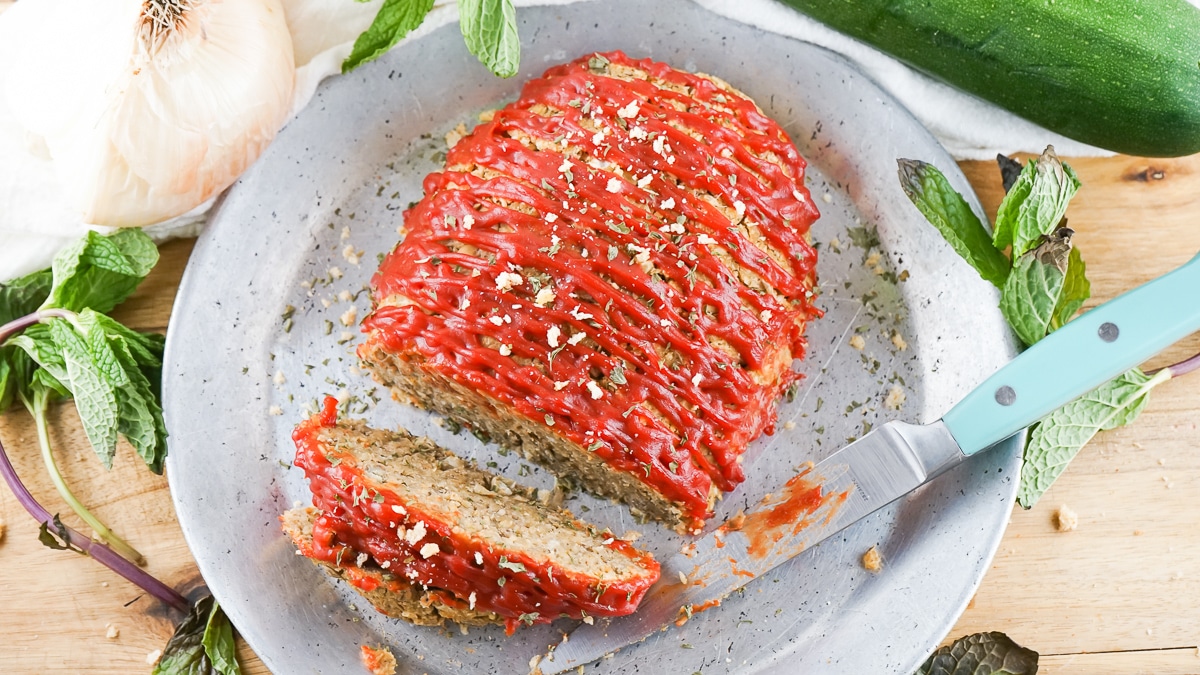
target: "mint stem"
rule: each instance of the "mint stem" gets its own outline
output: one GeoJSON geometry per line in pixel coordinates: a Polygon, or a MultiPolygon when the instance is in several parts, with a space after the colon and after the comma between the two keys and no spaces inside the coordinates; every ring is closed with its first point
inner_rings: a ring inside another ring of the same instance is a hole
{"type": "MultiPolygon", "coordinates": [[[[168,605],[185,613],[190,609],[190,603],[180,594],[104,544],[95,541],[68,527],[66,531],[69,543],[156,598],[168,605]]],[[[0,442],[0,473],[18,501],[37,521],[53,531],[58,532],[53,517],[29,492],[20,479],[0,442]]],[[[15,333],[51,317],[70,319],[76,316],[73,312],[57,309],[44,309],[14,320],[0,326],[0,345],[15,333]]],[[[41,436],[44,416],[35,415],[39,420],[39,436],[41,436]]]]}
{"type": "MultiPolygon", "coordinates": [[[[1165,370],[1169,371],[1172,377],[1177,377],[1188,374],[1200,368],[1200,353],[1189,358],[1159,370],[1165,370]]],[[[1156,374],[1160,371],[1153,371],[1147,374],[1156,374]]]]}
{"type": "MultiPolygon", "coordinates": [[[[106,545],[96,542],[67,526],[66,531],[69,538],[69,543],[164,603],[186,613],[191,605],[183,596],[136,565],[118,554],[106,545]]],[[[19,502],[36,520],[45,525],[53,531],[57,531],[52,515],[36,501],[21,482],[7,456],[2,444],[0,442],[0,473],[19,502]]]]}
{"type": "Polygon", "coordinates": [[[22,394],[22,400],[35,420],[43,462],[60,496],[71,508],[94,532],[96,536],[108,544],[123,557],[140,566],[144,566],[146,562],[143,555],[117,535],[93,514],[76,498],[67,485],[55,461],[50,444],[46,415],[49,395],[48,389],[35,393],[32,403],[22,394]]]}

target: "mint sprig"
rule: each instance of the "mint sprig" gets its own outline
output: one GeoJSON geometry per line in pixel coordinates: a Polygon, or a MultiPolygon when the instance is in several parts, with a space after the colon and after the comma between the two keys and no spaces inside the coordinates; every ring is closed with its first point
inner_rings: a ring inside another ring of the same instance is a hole
{"type": "Polygon", "coordinates": [[[1148,401],[1148,394],[1154,387],[1171,378],[1173,372],[1167,368],[1150,377],[1136,367],[1080,398],[1057,410],[1034,427],[1025,452],[1017,500],[1026,508],[1031,507],[1061,474],[1072,459],[1099,432],[1127,425],[1136,419],[1148,401]]]}
{"type": "Polygon", "coordinates": [[[1019,257],[1040,243],[1041,239],[1059,227],[1070,200],[1080,188],[1080,182],[1072,169],[1060,161],[1051,145],[1037,160],[1027,163],[999,206],[995,221],[993,242],[996,249],[1003,250],[1011,246],[1013,258],[1019,257]]]}
{"type": "Polygon", "coordinates": [[[44,464],[60,495],[94,531],[96,540],[71,529],[37,502],[23,484],[0,444],[0,474],[20,503],[40,524],[39,541],[51,549],[73,551],[89,556],[169,606],[189,614],[167,646],[154,672],[166,675],[238,675],[233,628],[211,596],[194,604],[141,568],[144,558],[87,510],[71,492],[55,462],[49,438],[47,415],[50,404],[58,399],[73,399],[90,443],[106,466],[111,466],[120,436],[125,438],[152,471],[161,474],[167,449],[160,401],[163,336],[131,330],[105,314],[130,296],[158,261],[158,252],[152,241],[139,230],[123,230],[108,236],[91,233],[58,253],[50,269],[0,284],[0,413],[10,409],[19,399],[34,418],[44,464]]]}
{"type": "MultiPolygon", "coordinates": [[[[519,67],[520,49],[513,0],[459,0],[460,28],[469,51],[497,76],[506,78],[515,75],[519,67]]],[[[346,73],[381,56],[422,23],[433,7],[433,0],[385,0],[370,26],[356,40],[351,53],[342,64],[342,72],[346,73]]]]}
{"type": "Polygon", "coordinates": [[[36,421],[44,464],[62,498],[105,542],[134,563],[143,564],[142,555],[116,535],[73,495],[56,464],[49,439],[46,416],[52,401],[73,398],[87,439],[106,467],[111,467],[120,436],[127,439],[153,472],[161,473],[166,451],[166,433],[159,401],[163,337],[135,332],[103,314],[120,304],[133,292],[157,262],[159,253],[151,240],[139,230],[122,230],[107,236],[92,232],[60,251],[50,268],[0,285],[0,333],[0,412],[20,400],[36,421]]]}
{"type": "MultiPolygon", "coordinates": [[[[1048,147],[1043,154],[1020,169],[1020,164],[1001,155],[998,159],[1007,194],[998,208],[992,237],[940,171],[930,165],[912,160],[898,159],[900,185],[909,198],[960,255],[986,279],[1001,288],[1000,311],[1022,342],[1031,346],[1070,321],[1081,310],[1091,291],[1083,258],[1071,241],[1073,233],[1066,225],[1066,207],[1081,186],[1077,175],[1048,147]]],[[[1153,378],[1136,368],[1057,410],[1031,428],[1024,454],[1017,502],[1030,509],[1096,433],[1132,423],[1146,403],[1149,391],[1163,381],[1196,369],[1200,364],[1200,356],[1161,370],[1153,378]]]]}

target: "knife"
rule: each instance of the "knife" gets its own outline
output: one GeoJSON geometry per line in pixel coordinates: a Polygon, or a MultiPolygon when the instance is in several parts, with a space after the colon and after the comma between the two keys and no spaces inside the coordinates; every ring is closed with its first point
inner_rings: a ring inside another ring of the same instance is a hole
{"type": "Polygon", "coordinates": [[[1018,356],[973,390],[938,421],[923,426],[890,421],[828,457],[781,488],[783,498],[746,517],[744,522],[729,523],[694,541],[694,550],[674,555],[662,565],[662,574],[633,615],[580,625],[540,661],[541,674],[552,675],[590,663],[618,649],[688,619],[693,612],[718,604],[724,597],[787,560],[912,491],[970,457],[1015,434],[1056,409],[1143,362],[1174,343],[1200,329],[1200,259],[1198,255],[1182,267],[1083,314],[1018,356]]]}

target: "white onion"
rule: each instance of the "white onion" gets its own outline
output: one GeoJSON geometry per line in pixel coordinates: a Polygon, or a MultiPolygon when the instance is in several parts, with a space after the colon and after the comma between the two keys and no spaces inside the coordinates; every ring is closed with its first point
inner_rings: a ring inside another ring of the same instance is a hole
{"type": "Polygon", "coordinates": [[[291,39],[280,0],[22,0],[5,13],[0,40],[0,97],[6,102],[11,120],[24,128],[27,149],[50,160],[65,202],[84,224],[141,227],[189,212],[231,184],[260,154],[286,119],[291,103],[294,75],[291,39]]]}

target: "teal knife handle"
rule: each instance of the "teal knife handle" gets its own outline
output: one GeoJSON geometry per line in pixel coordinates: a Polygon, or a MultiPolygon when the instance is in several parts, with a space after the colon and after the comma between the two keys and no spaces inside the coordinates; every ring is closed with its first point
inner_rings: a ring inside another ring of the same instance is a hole
{"type": "Polygon", "coordinates": [[[1179,269],[1124,294],[1080,316],[1031,347],[982,383],[942,418],[966,455],[974,454],[1018,432],[1067,403],[1145,361],[1172,344],[1200,329],[1200,254],[1179,269]]]}

